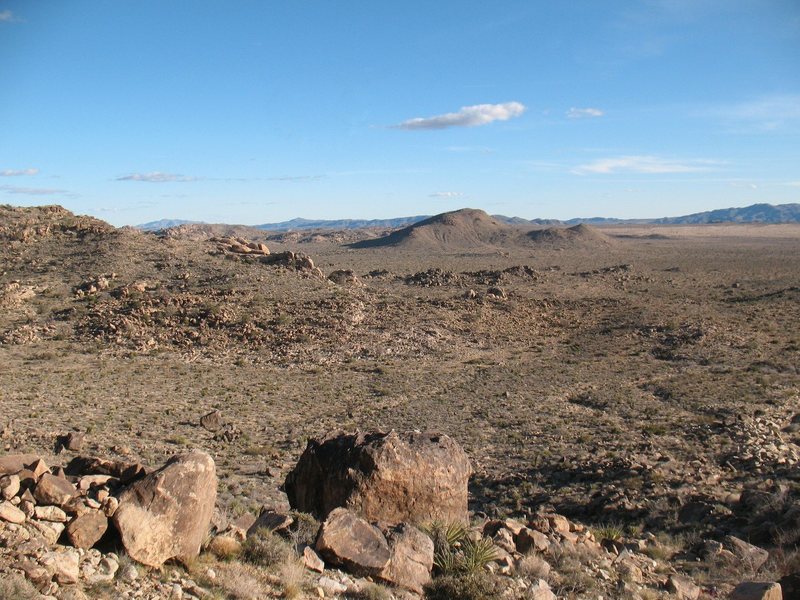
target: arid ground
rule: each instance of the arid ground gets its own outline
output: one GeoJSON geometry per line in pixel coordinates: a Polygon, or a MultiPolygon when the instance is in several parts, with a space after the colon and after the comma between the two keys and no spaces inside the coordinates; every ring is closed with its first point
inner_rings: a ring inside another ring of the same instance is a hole
{"type": "Polygon", "coordinates": [[[186,226],[158,234],[116,228],[61,210],[0,208],[0,421],[4,451],[52,454],[57,436],[72,430],[86,431],[90,452],[157,465],[181,448],[200,447],[214,455],[220,475],[219,504],[232,514],[287,502],[279,486],[310,438],[340,430],[439,430],[461,442],[472,461],[471,510],[490,516],[523,516],[545,505],[592,527],[610,524],[691,540],[731,532],[767,547],[793,548],[800,537],[800,514],[788,510],[800,496],[800,225],[624,226],[525,236],[525,241],[467,232],[428,235],[391,245],[351,243],[381,237],[378,231],[269,234],[246,228],[186,226]],[[230,252],[225,235],[268,244],[274,258],[285,250],[309,255],[319,271],[288,257],[266,265],[261,255],[230,252]],[[221,435],[198,426],[199,416],[218,408],[231,426],[221,435]]]}

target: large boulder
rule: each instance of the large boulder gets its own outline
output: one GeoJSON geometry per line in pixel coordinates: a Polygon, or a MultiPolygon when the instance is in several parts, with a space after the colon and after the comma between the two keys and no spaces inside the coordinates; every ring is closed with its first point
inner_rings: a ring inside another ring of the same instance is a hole
{"type": "Polygon", "coordinates": [[[124,547],[133,559],[148,566],[158,567],[170,558],[186,561],[197,556],[205,536],[208,531],[216,499],[217,480],[214,460],[206,453],[198,450],[172,458],[160,469],[135,482],[119,496],[119,506],[113,516],[113,521],[120,534],[124,547]]]}
{"type": "Polygon", "coordinates": [[[320,440],[310,440],[298,463],[286,478],[285,488],[290,504],[295,509],[313,514],[322,520],[335,508],[346,507],[368,520],[391,524],[406,522],[414,524],[435,520],[468,522],[467,487],[472,468],[463,449],[450,436],[433,433],[391,433],[339,434],[320,440]]]}
{"type": "Polygon", "coordinates": [[[11,474],[17,473],[39,460],[39,456],[32,454],[14,454],[0,456],[0,475],[11,474]]]}
{"type": "Polygon", "coordinates": [[[742,582],[732,591],[729,597],[730,600],[782,600],[784,597],[780,583],[762,582],[742,582]]]}

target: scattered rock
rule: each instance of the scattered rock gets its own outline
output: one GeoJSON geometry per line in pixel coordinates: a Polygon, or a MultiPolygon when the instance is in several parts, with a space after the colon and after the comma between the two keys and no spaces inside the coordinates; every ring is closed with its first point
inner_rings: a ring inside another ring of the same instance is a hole
{"type": "Polygon", "coordinates": [[[306,546],[303,550],[302,559],[304,566],[308,569],[315,572],[323,573],[325,567],[325,563],[319,556],[310,546],[306,546]]]}
{"type": "Polygon", "coordinates": [[[45,472],[41,477],[36,485],[34,492],[34,497],[38,503],[47,505],[64,506],[77,492],[75,486],[67,480],[45,472]]]}
{"type": "Polygon", "coordinates": [[[680,600],[697,600],[700,594],[700,589],[690,578],[679,575],[670,575],[670,576],[667,582],[667,590],[676,596],[680,600]]]}
{"type": "Polygon", "coordinates": [[[93,547],[102,537],[105,533],[108,527],[108,519],[104,513],[94,510],[78,516],[71,521],[66,529],[67,536],[71,544],[76,547],[87,549],[93,547]]]}
{"type": "Polygon", "coordinates": [[[316,544],[316,549],[323,558],[330,563],[344,567],[350,572],[357,575],[379,575],[389,564],[391,553],[387,542],[380,530],[352,511],[344,508],[337,508],[331,512],[321,527],[316,544]]]}
{"type": "Polygon", "coordinates": [[[0,520],[2,520],[11,523],[20,524],[26,522],[26,514],[21,510],[9,502],[0,502],[0,520]]]}
{"type": "Polygon", "coordinates": [[[0,494],[4,500],[9,500],[15,496],[20,490],[20,479],[17,473],[0,478],[0,494]]]}
{"type": "Polygon", "coordinates": [[[217,481],[214,461],[207,453],[194,451],[171,458],[164,467],[135,482],[119,496],[119,506],[113,516],[113,521],[121,536],[123,544],[131,557],[148,566],[158,567],[171,558],[186,561],[198,555],[201,544],[207,532],[215,504],[217,481]]]}
{"type": "Polygon", "coordinates": [[[390,563],[378,574],[378,578],[396,586],[404,588],[421,595],[424,587],[431,579],[434,556],[434,545],[430,537],[414,527],[405,523],[401,523],[388,531],[386,536],[391,554],[390,563]]]}
{"type": "Polygon", "coordinates": [[[200,418],[200,425],[209,431],[214,432],[220,429],[224,424],[221,411],[215,410],[206,414],[200,418]]]}

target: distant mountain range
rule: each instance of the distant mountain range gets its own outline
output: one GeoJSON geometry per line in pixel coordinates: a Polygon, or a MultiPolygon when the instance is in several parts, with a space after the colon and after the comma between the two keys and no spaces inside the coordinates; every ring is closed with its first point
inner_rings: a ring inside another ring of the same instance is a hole
{"type": "MultiPolygon", "coordinates": [[[[728,223],[800,223],[800,203],[777,205],[757,204],[746,207],[720,209],[681,216],[650,219],[623,219],[599,217],[569,219],[564,221],[549,219],[528,219],[498,215],[491,216],[498,221],[514,225],[539,225],[543,226],[588,224],[595,225],[628,224],[665,224],[670,225],[728,223]]],[[[325,220],[313,220],[298,218],[283,222],[254,225],[255,228],[267,231],[291,231],[324,229],[337,230],[371,228],[391,229],[409,226],[430,218],[430,214],[417,216],[371,220],[359,219],[325,220]]],[[[165,219],[138,225],[137,228],[148,231],[155,231],[186,224],[195,224],[201,222],[176,219],[165,219]]]]}

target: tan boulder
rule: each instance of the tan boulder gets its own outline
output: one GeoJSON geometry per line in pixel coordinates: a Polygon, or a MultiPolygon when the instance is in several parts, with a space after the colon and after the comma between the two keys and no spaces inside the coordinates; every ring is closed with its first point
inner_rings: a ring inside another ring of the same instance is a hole
{"type": "Polygon", "coordinates": [[[34,516],[39,520],[62,523],[67,521],[67,515],[62,509],[57,506],[49,505],[45,505],[43,506],[35,506],[34,511],[34,516]]]}
{"type": "Polygon", "coordinates": [[[119,506],[114,513],[113,520],[128,554],[135,560],[149,566],[158,567],[171,558],[186,561],[197,556],[210,524],[216,498],[217,477],[213,459],[206,452],[195,451],[173,457],[160,469],[135,482],[119,496],[119,506]]]}
{"type": "Polygon", "coordinates": [[[391,584],[411,591],[421,595],[426,584],[430,582],[434,556],[434,544],[430,537],[411,525],[402,523],[388,531],[386,536],[391,554],[390,562],[376,577],[391,584]]]}
{"type": "Polygon", "coordinates": [[[286,478],[285,490],[292,507],[323,519],[336,507],[347,507],[368,520],[391,524],[406,522],[414,524],[426,523],[434,520],[467,522],[467,483],[472,470],[464,450],[450,437],[442,434],[413,432],[401,434],[392,431],[388,433],[340,434],[321,440],[310,440],[298,463],[286,478]]]}
{"type": "Polygon", "coordinates": [[[19,476],[15,474],[7,475],[0,478],[0,496],[7,501],[16,496],[20,489],[21,485],[19,476]]]}
{"type": "Polygon", "coordinates": [[[39,456],[31,454],[15,454],[13,455],[8,455],[0,456],[0,475],[13,474],[18,472],[39,460],[39,456]]]}
{"type": "Polygon", "coordinates": [[[200,417],[200,425],[209,431],[213,432],[219,430],[224,424],[224,423],[221,411],[217,410],[214,410],[200,417]]]}
{"type": "Polygon", "coordinates": [[[94,510],[75,517],[69,524],[66,529],[67,536],[71,544],[76,547],[87,549],[93,547],[104,535],[108,527],[108,519],[104,513],[94,510]]]}
{"type": "Polygon", "coordinates": [[[80,575],[79,568],[80,557],[77,551],[71,549],[61,552],[53,551],[45,553],[39,560],[40,564],[44,567],[56,582],[60,584],[70,584],[77,583],[80,575]]]}
{"type": "Polygon", "coordinates": [[[48,473],[44,473],[39,480],[34,491],[34,497],[39,504],[61,506],[66,504],[76,495],[77,491],[74,485],[67,480],[48,473]]]}
{"type": "Polygon", "coordinates": [[[26,516],[24,512],[15,506],[8,502],[0,502],[0,520],[11,523],[20,524],[26,522],[26,516]]]}
{"type": "Polygon", "coordinates": [[[667,590],[676,596],[678,600],[697,600],[700,594],[700,587],[695,584],[691,579],[685,576],[671,574],[667,582],[667,590]]]}
{"type": "Polygon", "coordinates": [[[783,600],[784,596],[780,583],[762,582],[742,582],[733,590],[729,596],[729,600],[783,600]]]}
{"type": "Polygon", "coordinates": [[[321,527],[316,544],[316,550],[328,562],[341,567],[356,575],[370,576],[379,574],[388,566],[391,554],[387,541],[379,529],[352,511],[344,508],[337,508],[331,512],[321,527]]]}
{"type": "Polygon", "coordinates": [[[315,572],[322,573],[324,572],[325,564],[323,560],[319,556],[310,546],[306,546],[303,550],[302,559],[304,566],[308,569],[315,572]]]}

